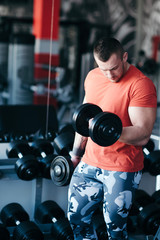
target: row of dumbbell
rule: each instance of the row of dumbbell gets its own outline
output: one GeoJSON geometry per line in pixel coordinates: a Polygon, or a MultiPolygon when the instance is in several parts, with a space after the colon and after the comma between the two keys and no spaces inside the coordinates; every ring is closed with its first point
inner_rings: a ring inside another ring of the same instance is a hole
{"type": "Polygon", "coordinates": [[[51,179],[50,168],[51,168],[51,164],[55,158],[61,155],[64,156],[69,156],[69,152],[72,148],[74,139],[74,132],[72,131],[64,131],[59,134],[59,135],[55,137],[53,142],[51,142],[45,139],[37,139],[31,143],[29,144],[27,141],[23,140],[15,141],[11,141],[8,145],[6,152],[8,158],[16,158],[15,167],[16,172],[19,178],[25,180],[31,180],[39,176],[46,178],[51,179]]]}
{"type": "MultiPolygon", "coordinates": [[[[74,169],[74,167],[70,159],[69,153],[72,148],[74,139],[74,132],[64,131],[54,138],[53,143],[47,140],[43,139],[38,139],[32,142],[31,146],[25,141],[14,141],[10,142],[9,146],[6,151],[9,158],[18,158],[15,164],[16,171],[19,178],[25,180],[31,180],[39,176],[50,179],[52,179],[55,184],[59,186],[63,186],[68,185],[72,174],[74,169]]],[[[160,170],[160,150],[153,151],[154,144],[151,138],[147,145],[143,148],[145,156],[145,162],[144,160],[145,166],[144,171],[149,171],[153,175],[158,175],[160,170]],[[150,152],[147,156],[146,151],[150,152]]]]}
{"type": "Polygon", "coordinates": [[[3,231],[4,232],[0,231],[0,239],[9,240],[12,234],[12,239],[17,240],[43,240],[45,233],[41,229],[41,224],[51,224],[51,228],[49,230],[49,234],[53,240],[74,240],[72,230],[64,212],[56,202],[51,200],[49,200],[41,203],[37,208],[35,212],[35,222],[30,220],[28,213],[25,210],[19,203],[10,203],[3,207],[0,213],[0,218],[2,222],[0,230],[3,226],[3,231]],[[13,227],[13,231],[9,231],[9,227],[13,227]]]}

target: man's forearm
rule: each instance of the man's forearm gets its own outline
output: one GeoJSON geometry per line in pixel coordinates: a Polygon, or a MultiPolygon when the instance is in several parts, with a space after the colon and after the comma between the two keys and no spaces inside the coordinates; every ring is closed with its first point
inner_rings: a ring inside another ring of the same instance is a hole
{"type": "Polygon", "coordinates": [[[128,127],[124,127],[120,138],[119,139],[120,142],[123,142],[130,145],[142,146],[145,145],[148,141],[150,137],[151,132],[146,129],[142,128],[138,126],[130,126],[128,127]]]}
{"type": "Polygon", "coordinates": [[[88,139],[88,138],[81,135],[77,133],[75,135],[74,145],[73,143],[72,155],[73,153],[75,156],[82,157],[84,153],[86,144],[88,139]]]}

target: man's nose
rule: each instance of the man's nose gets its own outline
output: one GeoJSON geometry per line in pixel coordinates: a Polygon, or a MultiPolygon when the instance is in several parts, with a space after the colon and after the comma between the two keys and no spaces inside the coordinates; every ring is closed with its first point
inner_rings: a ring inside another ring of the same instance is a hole
{"type": "Polygon", "coordinates": [[[107,77],[110,78],[112,77],[112,72],[111,71],[107,71],[106,74],[107,77]]]}

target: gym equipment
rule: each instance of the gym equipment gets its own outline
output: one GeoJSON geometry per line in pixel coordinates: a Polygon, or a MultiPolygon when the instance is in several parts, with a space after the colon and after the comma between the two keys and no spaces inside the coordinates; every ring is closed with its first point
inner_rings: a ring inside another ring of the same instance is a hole
{"type": "Polygon", "coordinates": [[[68,220],[69,219],[65,218],[65,214],[64,212],[55,201],[49,200],[41,203],[37,208],[35,212],[35,219],[37,222],[38,223],[43,224],[52,223],[51,231],[51,235],[55,237],[53,238],[56,240],[74,240],[73,233],[68,220]]]}
{"type": "Polygon", "coordinates": [[[7,228],[4,227],[3,224],[0,223],[0,239],[5,240],[9,240],[10,238],[10,234],[7,228]]]}
{"type": "Polygon", "coordinates": [[[55,150],[57,154],[65,156],[65,155],[69,155],[69,153],[72,149],[74,140],[74,133],[72,132],[66,131],[61,133],[56,137],[55,138],[53,142],[53,145],[55,150]]]}
{"type": "Polygon", "coordinates": [[[31,180],[37,177],[38,177],[40,170],[39,163],[35,156],[33,155],[32,150],[32,149],[26,141],[13,141],[11,142],[10,142],[7,149],[6,148],[6,153],[9,159],[10,158],[18,158],[16,162],[15,163],[15,170],[19,178],[23,180],[31,180]]]}
{"type": "Polygon", "coordinates": [[[53,142],[54,146],[54,148],[59,155],[55,157],[51,164],[50,170],[50,174],[51,178],[55,185],[60,186],[65,186],[69,184],[70,180],[74,170],[74,166],[69,155],[70,152],[72,148],[74,140],[74,134],[71,132],[63,132],[57,136],[54,140],[53,142]]]}
{"type": "Polygon", "coordinates": [[[155,144],[154,146],[154,142],[150,139],[148,143],[143,147],[144,159],[144,171],[149,172],[152,176],[156,176],[160,174],[160,150],[154,150],[155,144]]]}
{"type": "Polygon", "coordinates": [[[38,139],[34,141],[33,141],[32,145],[33,153],[37,158],[39,162],[41,176],[48,179],[51,179],[50,173],[50,169],[51,163],[55,157],[54,150],[53,146],[50,141],[43,139],[38,139]]]}
{"type": "Polygon", "coordinates": [[[69,183],[74,170],[74,166],[69,156],[58,156],[56,157],[55,157],[51,164],[50,171],[50,175],[52,180],[55,185],[60,186],[67,186],[69,183]]]}
{"type": "Polygon", "coordinates": [[[88,103],[84,104],[83,104],[77,108],[73,115],[73,126],[76,132],[77,132],[83,136],[89,137],[90,136],[93,141],[97,144],[101,146],[109,146],[115,143],[119,138],[121,134],[122,130],[122,123],[120,119],[116,114],[109,112],[103,112],[101,108],[96,105],[88,103]]]}
{"type": "Polygon", "coordinates": [[[19,203],[13,203],[15,202],[8,204],[4,207],[3,208],[0,213],[1,220],[6,227],[15,226],[13,233],[13,240],[37,240],[44,240],[44,237],[41,231],[37,225],[34,222],[30,221],[29,220],[29,216],[27,212],[25,210],[19,203]]]}
{"type": "Polygon", "coordinates": [[[137,215],[137,224],[140,229],[147,235],[154,235],[160,225],[160,205],[155,202],[153,198],[144,191],[139,189],[138,191],[137,189],[135,196],[130,213],[130,215],[137,215]]]}
{"type": "Polygon", "coordinates": [[[150,204],[150,203],[154,203],[156,201],[147,193],[145,193],[147,192],[141,189],[137,189],[135,193],[134,199],[129,215],[131,216],[138,215],[141,209],[150,204]]]}

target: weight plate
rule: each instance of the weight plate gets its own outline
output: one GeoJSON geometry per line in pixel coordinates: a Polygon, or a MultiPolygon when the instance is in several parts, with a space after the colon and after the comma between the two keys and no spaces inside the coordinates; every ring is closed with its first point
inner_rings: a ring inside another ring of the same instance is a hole
{"type": "Polygon", "coordinates": [[[15,170],[19,178],[23,180],[32,180],[37,177],[40,171],[39,167],[40,169],[39,163],[35,157],[36,156],[31,155],[27,155],[22,158],[18,159],[15,164],[15,170]]]}
{"type": "Polygon", "coordinates": [[[53,143],[54,147],[55,151],[56,149],[57,154],[65,156],[68,155],[69,151],[71,151],[72,147],[73,147],[74,139],[74,134],[71,132],[65,132],[63,133],[62,133],[55,138],[53,143]]]}
{"type": "Polygon", "coordinates": [[[32,221],[27,221],[25,222],[21,222],[15,229],[14,227],[13,236],[13,240],[32,240],[30,239],[37,240],[44,240],[44,236],[39,227],[32,221]]]}
{"type": "Polygon", "coordinates": [[[76,111],[74,113],[72,118],[72,122],[74,130],[83,136],[89,137],[89,120],[95,117],[98,113],[102,112],[102,109],[98,106],[93,104],[87,103],[78,107],[76,111]]]}
{"type": "Polygon", "coordinates": [[[109,112],[102,112],[95,116],[95,117],[91,122],[89,129],[89,135],[94,142],[101,146],[109,146],[115,143],[119,138],[121,134],[122,130],[122,123],[120,119],[116,114],[109,112]]]}
{"type": "Polygon", "coordinates": [[[51,178],[55,185],[60,186],[67,186],[69,183],[74,169],[72,161],[71,162],[70,157],[66,156],[67,157],[62,156],[58,156],[52,161],[51,166],[50,172],[51,178]]]}
{"type": "Polygon", "coordinates": [[[149,204],[154,202],[154,200],[148,193],[141,189],[137,189],[135,192],[135,194],[132,206],[130,210],[130,216],[134,216],[139,214],[140,209],[144,208],[145,206],[149,205],[149,204]]]}
{"type": "Polygon", "coordinates": [[[3,209],[2,209],[0,214],[1,220],[4,224],[6,226],[16,226],[16,221],[18,220],[20,222],[27,221],[29,220],[29,216],[27,212],[25,210],[19,203],[13,202],[14,203],[10,203],[4,206],[3,209]]]}
{"type": "Polygon", "coordinates": [[[10,158],[17,158],[19,153],[23,156],[27,155],[32,154],[32,149],[29,145],[27,141],[23,140],[16,140],[18,141],[13,141],[9,143],[7,150],[6,148],[6,153],[9,159],[10,158]]]}
{"type": "Polygon", "coordinates": [[[45,153],[45,155],[48,155],[53,154],[54,150],[53,146],[49,140],[43,139],[39,139],[35,140],[32,144],[33,152],[35,156],[41,156],[41,153],[45,153]]]}
{"type": "Polygon", "coordinates": [[[36,209],[34,218],[37,220],[35,221],[41,224],[53,223],[53,219],[55,222],[59,219],[61,219],[65,217],[65,213],[61,208],[55,201],[51,200],[47,200],[38,205],[38,207],[36,209]]]}
{"type": "Polygon", "coordinates": [[[143,230],[146,234],[152,234],[155,227],[154,224],[158,225],[157,224],[157,220],[159,223],[160,215],[160,207],[159,205],[155,203],[152,203],[148,205],[143,208],[140,212],[137,218],[138,224],[143,230]],[[159,216],[157,219],[157,214],[159,214],[159,216]],[[150,226],[150,229],[148,229],[148,226],[150,226]],[[152,230],[151,228],[152,225],[152,230]],[[155,219],[154,217],[155,215],[155,219]]]}
{"type": "Polygon", "coordinates": [[[71,228],[70,224],[67,218],[62,218],[64,219],[59,219],[58,221],[53,224],[52,225],[51,231],[52,237],[53,235],[55,239],[66,240],[74,240],[73,232],[71,228]]]}

